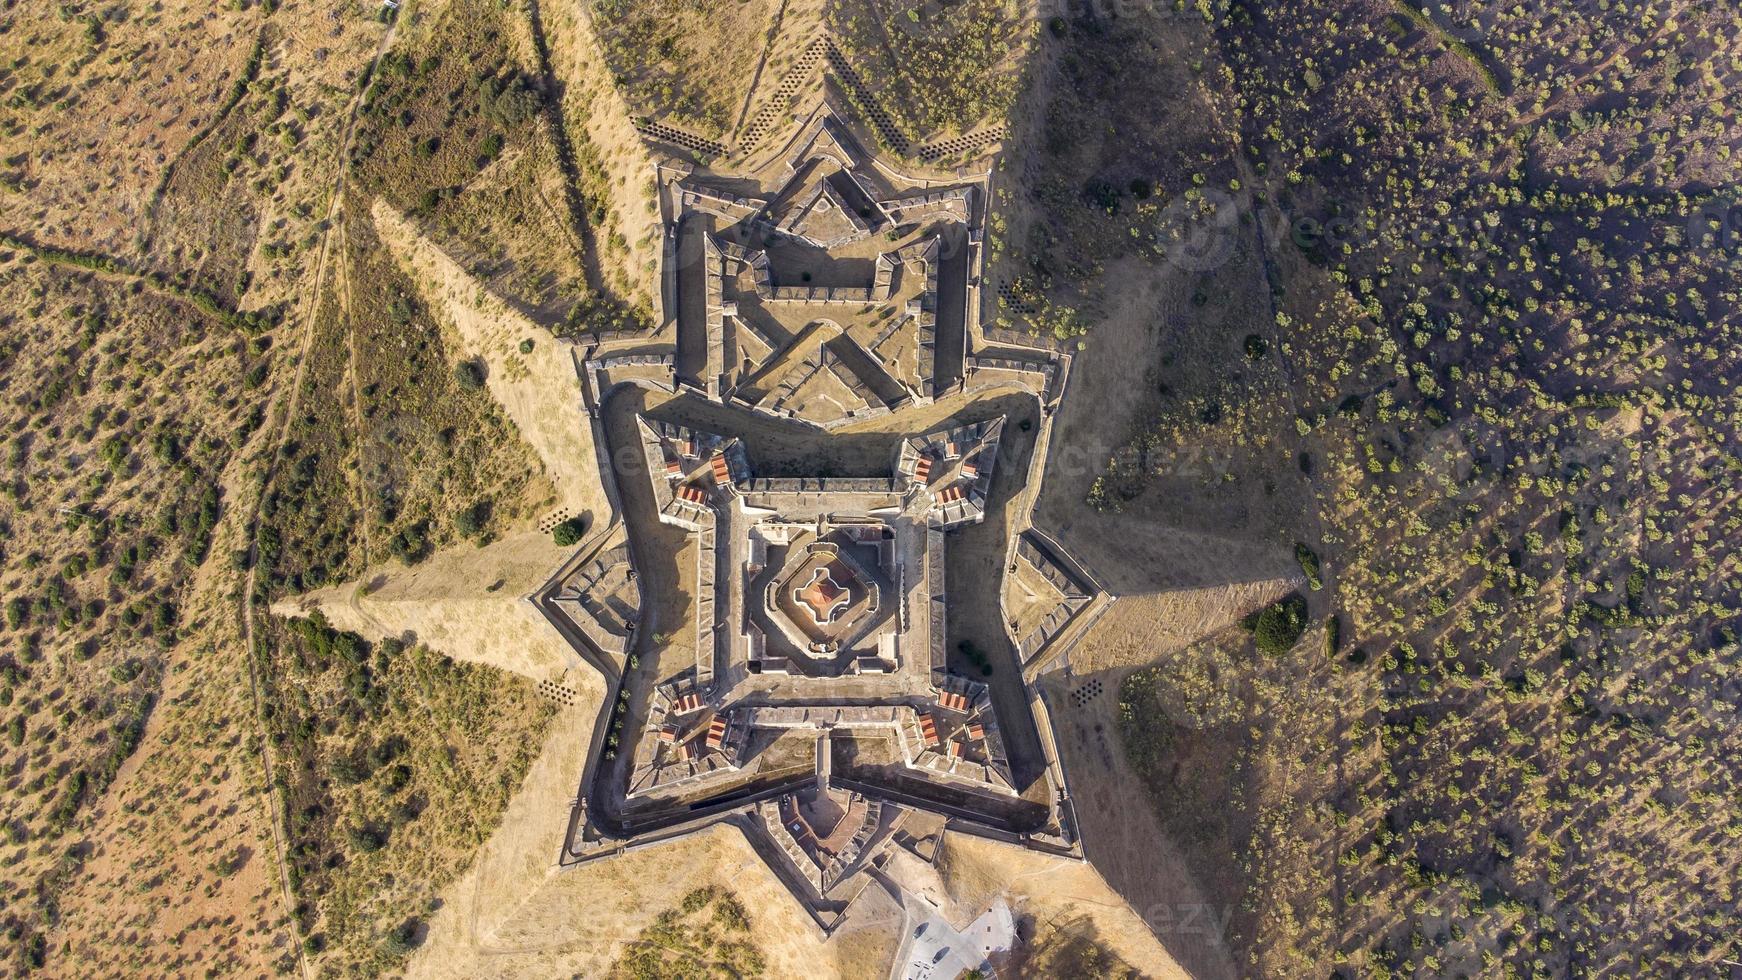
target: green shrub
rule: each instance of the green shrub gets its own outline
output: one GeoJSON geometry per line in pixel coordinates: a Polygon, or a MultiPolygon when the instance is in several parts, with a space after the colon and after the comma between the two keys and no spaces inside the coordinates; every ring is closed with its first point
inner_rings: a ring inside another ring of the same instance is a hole
{"type": "Polygon", "coordinates": [[[461,509],[455,516],[454,523],[455,528],[461,535],[469,538],[477,535],[482,529],[481,508],[475,504],[461,509]]]}
{"type": "Polygon", "coordinates": [[[580,542],[586,529],[584,518],[574,517],[561,522],[553,528],[552,533],[555,544],[561,547],[571,547],[580,542]]]}
{"type": "Polygon", "coordinates": [[[1323,589],[1319,557],[1307,544],[1296,542],[1295,547],[1295,556],[1312,590],[1317,591],[1323,589]]]}
{"type": "Polygon", "coordinates": [[[428,556],[430,545],[427,536],[427,522],[419,521],[396,532],[389,541],[389,549],[392,554],[406,564],[414,564],[428,556]]]}
{"type": "Polygon", "coordinates": [[[684,914],[692,914],[705,906],[714,898],[717,892],[712,886],[694,889],[685,896],[681,903],[681,909],[684,914]]]}
{"type": "Polygon", "coordinates": [[[1307,603],[1299,594],[1293,594],[1247,617],[1242,624],[1252,634],[1259,650],[1273,656],[1282,656],[1292,649],[1305,631],[1307,620],[1307,603]]]}
{"type": "Polygon", "coordinates": [[[386,845],[388,837],[385,832],[372,824],[366,823],[348,828],[347,835],[352,848],[364,853],[372,853],[379,850],[386,845]]]}
{"type": "Polygon", "coordinates": [[[749,920],[743,905],[734,896],[724,895],[719,898],[715,911],[716,921],[728,931],[749,931],[749,920]]]}
{"type": "Polygon", "coordinates": [[[470,360],[465,360],[456,365],[454,372],[457,383],[463,388],[470,390],[477,390],[483,388],[485,381],[483,370],[477,362],[470,360]]]}
{"type": "Polygon", "coordinates": [[[409,917],[397,927],[391,931],[385,941],[386,950],[390,955],[402,956],[421,945],[423,935],[422,922],[416,917],[409,917]]]}
{"type": "Polygon", "coordinates": [[[481,166],[496,160],[500,156],[504,142],[502,134],[493,132],[483,139],[480,149],[479,160],[481,166]]]}

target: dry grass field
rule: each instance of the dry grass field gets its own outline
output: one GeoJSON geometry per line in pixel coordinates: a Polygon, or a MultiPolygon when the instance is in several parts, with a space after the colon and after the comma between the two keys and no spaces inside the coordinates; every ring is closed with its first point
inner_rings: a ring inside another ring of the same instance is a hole
{"type": "MultiPolygon", "coordinates": [[[[5,406],[13,421],[1,522],[6,527],[3,725],[6,973],[104,975],[379,971],[422,937],[405,926],[463,866],[506,802],[548,713],[525,682],[490,668],[457,667],[420,648],[346,644],[358,657],[310,657],[305,641],[268,622],[249,646],[240,616],[251,543],[258,541],[265,595],[327,581],[397,553],[409,559],[469,536],[482,541],[517,529],[550,500],[551,483],[484,393],[468,389],[442,345],[438,319],[375,236],[366,203],[335,209],[334,191],[397,178],[340,152],[385,24],[368,8],[289,2],[211,10],[95,11],[22,5],[0,14],[8,155],[0,204],[0,287],[6,295],[5,406]],[[266,501],[257,540],[250,520],[256,500],[266,501]]],[[[547,200],[563,187],[549,138],[517,126],[497,161],[429,218],[493,289],[544,324],[567,323],[584,275],[566,209],[547,200]]],[[[532,61],[525,17],[508,26],[493,68],[512,72],[532,61]]]]}
{"type": "MultiPolygon", "coordinates": [[[[167,691],[185,689],[171,671],[225,672],[209,662],[218,624],[196,585],[198,567],[229,560],[218,526],[229,468],[260,418],[247,380],[267,353],[259,341],[141,284],[51,265],[14,250],[0,272],[6,314],[9,436],[3,520],[6,530],[3,712],[5,729],[6,925],[15,968],[44,960],[49,944],[44,928],[59,924],[65,895],[97,880],[107,846],[163,826],[164,820],[199,842],[161,874],[133,881],[139,895],[194,886],[220,854],[258,848],[258,823],[237,811],[239,791],[228,780],[246,779],[240,732],[218,726],[224,707],[190,711],[164,701],[167,691]],[[174,780],[161,768],[123,771],[157,717],[198,734],[170,772],[207,770],[206,785],[174,780]],[[144,807],[120,809],[110,790],[144,779],[160,792],[130,797],[144,807]],[[190,878],[172,873],[192,862],[203,869],[190,878]]],[[[217,957],[249,961],[259,952],[234,943],[217,957]]],[[[255,874],[243,895],[257,902],[263,877],[255,874]]],[[[155,915],[148,912],[125,928],[151,930],[155,915]]],[[[108,920],[96,934],[115,938],[119,924],[108,920]]]]}
{"type": "Polygon", "coordinates": [[[829,2],[826,20],[872,101],[889,113],[910,140],[936,140],[1002,124],[1015,106],[1040,26],[1019,0],[964,0],[952,3],[910,4],[888,0],[872,0],[862,3],[829,2]]]}
{"type": "Polygon", "coordinates": [[[767,43],[782,25],[779,16],[787,5],[779,0],[686,0],[680,3],[650,3],[633,0],[591,0],[588,13],[616,82],[630,98],[632,108],[639,114],[715,139],[724,136],[738,124],[767,43]]]}

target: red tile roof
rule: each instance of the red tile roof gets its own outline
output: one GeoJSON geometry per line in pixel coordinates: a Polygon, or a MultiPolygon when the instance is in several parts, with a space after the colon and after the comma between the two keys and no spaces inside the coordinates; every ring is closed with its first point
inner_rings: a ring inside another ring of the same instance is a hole
{"type": "Polygon", "coordinates": [[[818,624],[825,624],[833,621],[841,606],[848,602],[849,592],[847,586],[837,581],[837,575],[846,581],[851,581],[851,573],[837,563],[833,562],[816,569],[810,582],[797,591],[797,599],[809,608],[812,617],[818,624]]]}

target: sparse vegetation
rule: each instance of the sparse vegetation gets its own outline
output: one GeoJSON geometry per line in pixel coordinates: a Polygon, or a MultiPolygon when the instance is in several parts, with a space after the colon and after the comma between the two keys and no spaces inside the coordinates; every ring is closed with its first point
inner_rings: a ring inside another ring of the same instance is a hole
{"type": "Polygon", "coordinates": [[[1033,939],[1015,973],[1016,977],[1055,980],[1137,980],[1142,974],[1096,940],[1090,925],[1080,921],[1050,924],[1033,939]]]}
{"type": "Polygon", "coordinates": [[[765,968],[764,957],[756,945],[750,916],[732,892],[719,886],[705,886],[689,892],[676,908],[666,910],[633,941],[607,975],[613,980],[661,980],[672,977],[718,980],[762,976],[765,968]]]}
{"type": "Polygon", "coordinates": [[[901,130],[911,139],[932,139],[942,135],[957,134],[1002,121],[1012,109],[1021,85],[1025,58],[1035,33],[1033,24],[1012,4],[998,0],[964,0],[948,3],[836,4],[833,17],[842,48],[878,105],[896,119],[901,130]]]}
{"type": "Polygon", "coordinates": [[[318,614],[274,628],[260,676],[268,678],[268,722],[280,765],[273,778],[282,795],[299,934],[319,940],[321,969],[339,975],[389,970],[422,940],[423,918],[442,885],[461,871],[522,778],[554,708],[534,695],[531,682],[388,640],[374,645],[330,627],[318,614]]]}
{"type": "MultiPolygon", "coordinates": [[[[337,185],[334,166],[354,91],[382,35],[374,19],[279,9],[272,1],[190,11],[173,5],[16,18],[0,26],[12,46],[0,70],[7,157],[0,165],[0,364],[12,423],[0,512],[6,597],[0,651],[0,739],[10,775],[0,794],[7,855],[0,883],[5,972],[249,975],[296,972],[299,954],[338,964],[368,962],[393,940],[393,923],[296,935],[280,889],[269,807],[238,607],[257,543],[263,596],[329,581],[396,552],[407,557],[523,519],[548,488],[488,395],[458,388],[434,321],[369,233],[366,181],[385,175],[359,166],[337,185]],[[291,390],[302,395],[255,536],[248,522],[291,390]],[[308,314],[316,316],[306,373],[298,373],[308,314]],[[327,222],[333,192],[348,196],[340,226],[327,222]],[[323,280],[305,274],[324,255],[323,280]]],[[[329,890],[312,913],[326,922],[355,874],[368,875],[366,891],[406,901],[407,940],[421,941],[429,893],[403,896],[461,868],[526,763],[524,738],[550,710],[522,687],[409,650],[359,688],[355,670],[287,668],[284,704],[313,719],[303,681],[375,710],[415,712],[419,734],[454,730],[491,747],[488,767],[408,738],[404,753],[355,787],[333,772],[334,800],[373,788],[438,815],[448,798],[462,801],[456,837],[394,823],[395,812],[339,812],[327,858],[353,847],[368,859],[308,871],[329,890]],[[399,891],[365,866],[401,875],[399,891]],[[463,789],[471,766],[483,791],[463,789]],[[508,730],[512,747],[488,742],[508,730]]],[[[561,323],[581,292],[577,249],[542,197],[552,158],[534,122],[541,102],[507,53],[518,38],[472,63],[504,84],[476,96],[481,132],[469,142],[445,130],[446,95],[404,158],[432,168],[465,151],[470,167],[518,168],[514,193],[449,196],[441,215],[456,224],[489,207],[521,232],[504,255],[478,260],[516,268],[491,283],[550,323],[561,323]]],[[[344,735],[322,711],[316,741],[344,735]]],[[[399,37],[414,40],[424,25],[404,23],[399,37]]]]}
{"type": "Polygon", "coordinates": [[[703,136],[721,138],[733,125],[756,70],[756,62],[779,5],[765,0],[683,0],[674,4],[643,0],[587,0],[616,81],[639,112],[703,136]]]}
{"type": "Polygon", "coordinates": [[[96,806],[137,747],[156,705],[169,652],[187,638],[183,613],[198,567],[204,562],[224,503],[219,477],[257,420],[240,396],[246,343],[223,319],[157,291],[137,290],[61,263],[12,264],[0,269],[0,320],[7,337],[0,360],[18,371],[28,364],[30,382],[12,386],[0,410],[10,416],[9,461],[0,518],[8,543],[2,554],[6,597],[0,673],[0,710],[11,774],[1,815],[14,845],[0,891],[13,897],[0,919],[27,960],[60,920],[59,895],[81,877],[85,853],[74,845],[96,806]]]}
{"type": "MultiPolygon", "coordinates": [[[[1325,584],[1325,657],[1212,658],[1219,678],[1168,655],[1156,697],[1186,718],[1220,705],[1236,723],[1176,730],[1165,756],[1128,744],[1167,826],[1232,861],[1199,860],[1203,880],[1233,883],[1235,957],[1260,974],[1583,974],[1708,971],[1739,947],[1716,923],[1734,915],[1736,894],[1706,885],[1742,827],[1721,801],[1735,788],[1739,745],[1730,719],[1741,601],[1732,587],[1737,556],[1715,529],[1734,519],[1736,469],[1718,448],[1731,439],[1737,297],[1731,217],[1709,202],[1734,179],[1725,161],[1741,142],[1734,118],[1705,109],[1729,48],[1680,38],[1735,36],[1737,12],[1705,9],[1672,28],[1641,10],[1399,4],[1375,22],[1340,0],[1210,11],[1207,19],[1095,26],[1089,39],[1150,30],[1219,95],[1239,100],[1237,142],[1194,166],[1207,188],[1253,185],[1227,225],[1228,251],[1211,270],[1169,270],[1243,282],[1267,300],[1288,383],[1265,394],[1244,370],[1231,389],[1291,422],[1260,480],[1308,479],[1319,525],[1298,557],[1302,573],[1325,584]],[[1232,756],[1253,776],[1224,789],[1208,780],[1232,756]],[[1252,814],[1206,829],[1188,809],[1252,814]],[[1657,854],[1650,870],[1629,855],[1657,854]]],[[[1100,495],[1133,510],[1172,469],[1157,465],[1154,428],[1143,426],[1128,459],[1111,466],[1100,495]]],[[[1299,616],[1271,606],[1248,620],[1260,647],[1294,650],[1299,616]]],[[[1164,380],[1174,394],[1228,383],[1203,371],[1164,380]]],[[[1202,446],[1192,429],[1168,429],[1161,445],[1202,446]]],[[[1199,479],[1196,493],[1213,494],[1248,477],[1199,479]]],[[[1056,275],[1051,287],[1064,303],[1083,278],[1056,275]]],[[[1314,526],[1306,514],[1279,546],[1314,526]]]]}

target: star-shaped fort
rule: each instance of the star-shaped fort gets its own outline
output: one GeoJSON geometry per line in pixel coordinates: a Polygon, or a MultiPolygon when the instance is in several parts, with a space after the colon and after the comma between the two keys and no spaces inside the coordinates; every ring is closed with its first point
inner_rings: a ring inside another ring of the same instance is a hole
{"type": "MultiPolygon", "coordinates": [[[[738,846],[769,870],[826,942],[856,921],[854,909],[899,907],[920,920],[945,841],[1019,851],[1024,867],[1074,867],[1073,886],[1111,896],[1086,862],[1052,717],[1063,686],[1041,684],[1114,600],[1031,516],[1073,362],[1069,348],[994,327],[982,308],[983,235],[993,174],[960,167],[910,173],[876,153],[825,98],[770,135],[719,157],[658,153],[652,172],[664,241],[653,329],[525,345],[535,326],[485,293],[397,212],[378,203],[372,216],[384,240],[450,319],[457,356],[479,358],[491,393],[543,461],[556,501],[537,529],[279,603],[282,615],[319,609],[341,629],[423,642],[455,657],[523,673],[564,710],[504,824],[457,895],[458,947],[477,952],[628,867],[738,846]],[[579,519],[587,529],[579,546],[553,553],[549,529],[579,519]]],[[[989,927],[1009,941],[1008,914],[993,906],[989,927]]]]}
{"type": "Polygon", "coordinates": [[[666,229],[662,283],[670,343],[607,337],[580,364],[606,486],[621,517],[534,596],[534,602],[610,684],[559,861],[578,865],[724,821],[739,823],[825,933],[836,928],[872,870],[898,842],[960,831],[1072,859],[1080,858],[1068,782],[1058,758],[1045,699],[1028,681],[1101,591],[1048,537],[1026,528],[1052,418],[1070,369],[1069,354],[980,327],[981,244],[990,175],[960,174],[948,181],[907,177],[865,149],[824,104],[782,143],[724,173],[692,163],[662,163],[659,188],[666,229]]]}

